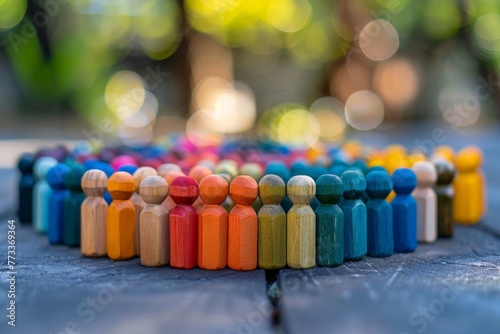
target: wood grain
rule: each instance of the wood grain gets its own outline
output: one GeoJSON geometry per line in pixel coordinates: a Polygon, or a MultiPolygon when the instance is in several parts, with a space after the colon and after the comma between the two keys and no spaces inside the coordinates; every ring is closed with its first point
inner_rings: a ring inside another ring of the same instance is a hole
{"type": "Polygon", "coordinates": [[[108,179],[108,190],[114,200],[108,208],[107,219],[107,242],[108,256],[113,260],[128,260],[135,256],[135,206],[130,199],[135,190],[135,182],[133,176],[125,172],[116,172],[108,179]]]}
{"type": "Polygon", "coordinates": [[[166,266],[169,262],[169,213],[161,204],[165,199],[168,194],[168,185],[164,178],[156,175],[152,175],[144,178],[140,185],[139,192],[146,205],[141,213],[140,220],[140,229],[141,247],[140,256],[142,265],[155,267],[158,266],[166,266]]]}
{"type": "Polygon", "coordinates": [[[342,181],[338,176],[331,174],[325,174],[316,179],[316,196],[321,204],[315,209],[316,221],[316,259],[317,265],[321,266],[330,267],[337,266],[343,263],[344,259],[344,215],[338,204],[343,195],[343,185],[342,181]]]}
{"type": "Polygon", "coordinates": [[[362,200],[360,199],[366,188],[366,182],[364,176],[358,171],[349,170],[342,173],[341,177],[344,189],[343,195],[343,199],[340,206],[344,214],[344,243],[345,251],[344,255],[346,260],[358,260],[364,257],[367,252],[367,218],[366,207],[362,200]]]}
{"type": "Polygon", "coordinates": [[[81,211],[81,252],[84,257],[103,257],[107,255],[107,216],[108,204],[102,197],[107,188],[108,179],[105,173],[99,170],[91,169],[84,174],[81,182],[82,188],[87,197],[82,204],[81,211]]]}
{"type": "Polygon", "coordinates": [[[259,180],[259,196],[263,205],[258,214],[258,264],[261,269],[279,269],[286,267],[286,223],[286,213],[280,205],[286,193],[286,186],[284,181],[277,175],[271,174],[267,174],[259,180]]]}
{"type": "Polygon", "coordinates": [[[38,180],[34,187],[33,194],[33,228],[40,233],[47,233],[49,221],[49,200],[53,191],[52,189],[46,180],[46,175],[51,168],[57,164],[57,160],[51,157],[40,157],[34,165],[34,173],[38,180]]]}
{"type": "MultiPolygon", "coordinates": [[[[170,188],[170,186],[174,179],[178,177],[179,176],[186,176],[183,172],[174,170],[175,171],[170,171],[165,174],[164,177],[170,188]]],[[[164,202],[161,204],[170,212],[176,205],[176,204],[172,199],[170,195],[168,195],[164,202]]]]}
{"type": "Polygon", "coordinates": [[[393,211],[394,248],[395,252],[414,252],[417,246],[417,205],[415,199],[410,195],[416,186],[417,180],[415,173],[411,169],[405,168],[399,168],[392,175],[393,188],[396,195],[393,201],[390,203],[393,211]]]}
{"type": "Polygon", "coordinates": [[[64,203],[64,216],[63,239],[65,245],[72,247],[79,247],[81,240],[81,206],[85,198],[81,185],[81,179],[86,171],[84,167],[80,165],[73,165],[65,176],[65,184],[69,191],[69,194],[64,203]]]}
{"type": "Polygon", "coordinates": [[[385,199],[393,189],[392,181],[388,173],[384,171],[370,171],[366,177],[366,185],[367,183],[366,193],[370,199],[366,202],[367,212],[367,255],[374,257],[384,257],[392,255],[394,251],[393,216],[392,207],[385,199]]]}
{"type": "Polygon", "coordinates": [[[255,180],[249,176],[240,175],[234,178],[231,183],[229,193],[235,205],[229,214],[228,231],[228,266],[234,270],[254,270],[257,266],[258,218],[254,210],[251,206],[258,194],[258,186],[255,180]]]}
{"type": "MultiPolygon", "coordinates": [[[[17,245],[24,245],[20,253],[19,270],[29,274],[17,287],[16,304],[22,305],[23,320],[17,323],[19,331],[28,333],[45,332],[60,333],[69,320],[77,322],[83,332],[100,333],[125,333],[149,329],[153,332],[222,333],[273,333],[283,331],[289,333],[329,333],[333,330],[343,333],[416,333],[420,327],[409,324],[409,317],[416,313],[420,322],[424,320],[419,310],[437,307],[443,291],[449,297],[450,287],[460,293],[452,303],[446,303],[444,311],[427,323],[425,334],[458,333],[477,327],[480,318],[481,334],[497,334],[500,310],[498,285],[499,241],[498,207],[500,178],[498,171],[498,127],[494,126],[477,131],[462,132],[440,124],[426,123],[416,128],[380,131],[375,135],[363,134],[370,144],[382,146],[389,142],[399,141],[410,147],[415,144],[415,139],[431,138],[432,132],[438,127],[446,132],[447,140],[456,148],[472,143],[480,144],[485,152],[485,172],[488,177],[488,196],[489,210],[482,222],[473,226],[456,225],[454,237],[419,246],[415,253],[396,254],[388,258],[367,258],[332,268],[320,267],[308,270],[281,269],[279,277],[281,296],[278,310],[283,328],[271,328],[264,270],[237,272],[227,269],[212,271],[197,269],[181,271],[169,267],[149,268],[141,266],[138,259],[111,263],[109,259],[89,259],[79,256],[78,250],[61,246],[49,246],[45,238],[20,223],[16,228],[17,245]],[[75,308],[90,297],[102,296],[103,290],[113,293],[113,301],[101,312],[96,312],[94,321],[86,323],[85,318],[75,315],[75,308]]],[[[1,169],[0,174],[2,184],[0,206],[4,218],[14,218],[15,169],[1,169]]],[[[7,224],[0,224],[0,235],[7,235],[7,224]]],[[[7,242],[0,242],[0,250],[4,255],[7,251],[7,242]]]]}
{"type": "Polygon", "coordinates": [[[308,176],[302,175],[296,175],[289,180],[287,184],[287,193],[293,205],[287,215],[287,263],[289,267],[299,269],[311,268],[315,266],[316,250],[316,218],[313,209],[309,206],[315,195],[316,190],[314,180],[308,176]]]}
{"type": "Polygon", "coordinates": [[[197,252],[198,240],[198,215],[196,211],[192,206],[199,194],[199,188],[197,182],[193,179],[187,176],[179,176],[174,179],[170,185],[170,195],[176,206],[171,210],[169,215],[170,241],[170,265],[175,268],[184,269],[189,269],[194,268],[197,264],[198,250],[197,252]]]}
{"type": "Polygon", "coordinates": [[[69,167],[66,164],[60,163],[50,169],[47,174],[46,179],[48,183],[52,188],[53,192],[51,194],[49,199],[48,230],[47,232],[49,243],[54,244],[62,244],[64,241],[64,233],[63,229],[64,225],[64,203],[69,194],[64,183],[64,176],[69,171],[69,167]]]}
{"type": "Polygon", "coordinates": [[[500,310],[498,300],[500,293],[493,283],[497,276],[496,262],[500,259],[498,239],[480,227],[457,226],[454,239],[440,239],[437,243],[420,245],[414,253],[396,254],[388,258],[375,258],[367,257],[357,262],[346,262],[341,266],[333,268],[319,267],[303,271],[284,269],[280,271],[280,280],[283,296],[280,300],[282,319],[290,333],[330,333],[333,323],[339,333],[416,333],[426,324],[425,333],[438,334],[451,330],[469,332],[462,329],[477,326],[477,319],[481,317],[481,333],[495,334],[498,330],[495,316],[500,310]],[[433,310],[442,310],[441,303],[445,304],[443,313],[436,314],[433,310]],[[430,315],[434,321],[425,320],[425,315],[430,315]]]}
{"type": "MultiPolygon", "coordinates": [[[[291,174],[287,167],[286,168],[285,164],[280,161],[270,161],[266,167],[265,174],[274,174],[279,176],[285,183],[286,184],[289,180],[291,178],[291,174]]],[[[293,205],[287,195],[286,194],[283,200],[280,204],[284,210],[286,212],[290,211],[289,210],[292,206],[293,205]]]]}
{"type": "Polygon", "coordinates": [[[132,203],[134,204],[135,210],[135,254],[139,257],[141,248],[140,243],[140,217],[143,209],[145,208],[146,204],[141,197],[139,192],[141,183],[146,177],[158,175],[157,171],[151,167],[139,167],[133,174],[135,185],[135,191],[131,198],[132,203]]]}
{"type": "Polygon", "coordinates": [[[200,199],[205,203],[199,214],[198,221],[198,266],[203,269],[210,270],[216,270],[221,269],[227,266],[228,252],[228,215],[225,209],[221,205],[228,195],[228,184],[226,180],[218,175],[208,175],[201,180],[200,185],[200,199]]]}
{"type": "Polygon", "coordinates": [[[432,188],[435,184],[437,177],[436,169],[432,163],[427,161],[417,162],[412,168],[417,177],[417,186],[412,194],[417,203],[417,240],[420,242],[426,242],[428,243],[437,241],[437,197],[435,192],[432,188]]]}

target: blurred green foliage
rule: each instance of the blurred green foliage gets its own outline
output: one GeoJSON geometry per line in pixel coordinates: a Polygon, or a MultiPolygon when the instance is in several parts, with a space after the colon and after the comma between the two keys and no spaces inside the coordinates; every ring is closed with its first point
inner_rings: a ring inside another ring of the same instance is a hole
{"type": "Polygon", "coordinates": [[[102,94],[103,88],[122,60],[132,55],[158,61],[166,60],[174,54],[190,29],[210,35],[223,45],[258,55],[287,54],[298,67],[313,69],[332,65],[348,56],[355,44],[360,32],[367,21],[380,18],[390,22],[399,35],[400,43],[398,53],[411,56],[415,51],[430,49],[457,39],[472,47],[475,63],[485,62],[498,70],[500,63],[500,0],[343,0],[331,1],[309,0],[187,0],[183,1],[165,0],[114,0],[110,1],[92,0],[70,1],[65,0],[35,1],[19,0],[0,0],[0,37],[5,53],[25,96],[38,103],[56,106],[63,101],[70,101],[70,105],[85,115],[102,94]]]}

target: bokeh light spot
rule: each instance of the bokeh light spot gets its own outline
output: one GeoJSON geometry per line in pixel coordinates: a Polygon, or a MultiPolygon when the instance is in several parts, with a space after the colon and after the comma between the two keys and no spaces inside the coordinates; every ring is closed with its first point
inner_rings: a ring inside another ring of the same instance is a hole
{"type": "Polygon", "coordinates": [[[330,90],[331,94],[338,97],[341,101],[346,102],[351,94],[359,90],[365,90],[370,88],[370,80],[371,74],[368,68],[360,62],[355,59],[351,59],[350,63],[343,63],[333,71],[330,80],[330,90]]]}
{"type": "Polygon", "coordinates": [[[302,109],[294,109],[286,112],[279,118],[278,133],[279,141],[283,144],[295,146],[312,146],[319,140],[320,125],[317,119],[310,113],[306,110],[302,109]]]}
{"type": "Polygon", "coordinates": [[[311,6],[307,0],[272,0],[269,5],[267,11],[267,18],[270,24],[281,31],[290,33],[298,31],[304,28],[310,19],[311,13],[311,6]]]}
{"type": "Polygon", "coordinates": [[[368,22],[360,33],[359,40],[359,45],[365,56],[372,60],[379,61],[384,60],[392,56],[397,50],[399,46],[399,37],[395,28],[387,21],[380,19],[379,19],[368,22]]]}
{"type": "Polygon", "coordinates": [[[2,0],[0,3],[0,29],[9,29],[15,27],[22,19],[26,11],[26,0],[2,0]]]}
{"type": "Polygon", "coordinates": [[[224,79],[216,77],[210,77],[201,81],[195,88],[193,95],[194,105],[210,119],[205,126],[212,131],[222,133],[239,133],[249,130],[254,126],[256,115],[255,97],[253,91],[245,84],[241,82],[232,83],[224,79]]]}
{"type": "Polygon", "coordinates": [[[343,140],[345,133],[346,123],[345,121],[344,106],[338,99],[331,97],[322,97],[314,102],[310,107],[310,111],[314,117],[319,121],[319,134],[321,139],[327,142],[334,143],[339,143],[343,140]]]}
{"type": "Polygon", "coordinates": [[[139,109],[144,103],[146,93],[145,90],[144,83],[140,75],[131,71],[119,71],[113,75],[106,85],[105,94],[105,99],[107,107],[119,118],[123,120],[129,117],[139,110],[139,109]]]}
{"type": "Polygon", "coordinates": [[[382,101],[378,95],[368,90],[362,90],[364,91],[359,91],[352,94],[347,101],[345,107],[345,113],[346,119],[349,125],[358,130],[365,131],[374,129],[384,120],[384,106],[382,101]]]}
{"type": "Polygon", "coordinates": [[[375,90],[381,97],[388,106],[395,107],[404,107],[414,100],[419,90],[419,79],[416,71],[412,64],[407,60],[402,58],[398,58],[380,64],[375,71],[373,82],[375,90]]]}
{"type": "Polygon", "coordinates": [[[491,14],[487,14],[480,17],[475,21],[473,28],[474,38],[475,42],[480,49],[488,56],[500,56],[500,36],[498,32],[500,31],[500,14],[492,13],[491,14]]]}
{"type": "Polygon", "coordinates": [[[144,127],[154,122],[156,118],[158,111],[158,101],[156,97],[152,92],[146,91],[143,105],[134,113],[125,118],[123,121],[127,126],[134,128],[139,128],[144,127]]]}

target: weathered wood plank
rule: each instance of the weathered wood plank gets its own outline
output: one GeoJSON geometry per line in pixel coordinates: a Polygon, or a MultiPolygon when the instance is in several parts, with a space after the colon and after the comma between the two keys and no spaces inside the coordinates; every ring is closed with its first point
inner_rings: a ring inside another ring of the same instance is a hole
{"type": "MultiPolygon", "coordinates": [[[[138,258],[128,261],[114,262],[108,259],[91,259],[82,257],[79,249],[62,246],[50,246],[45,236],[38,235],[27,227],[16,224],[17,243],[17,280],[16,285],[17,329],[19,333],[62,333],[67,325],[72,329],[75,325],[84,333],[163,333],[168,332],[197,333],[238,333],[249,329],[256,333],[268,333],[272,331],[270,318],[271,306],[266,294],[265,271],[237,272],[227,269],[219,271],[207,271],[196,269],[187,271],[170,268],[152,268],[141,266],[138,258]],[[94,300],[97,304],[94,309],[91,304],[94,300]]],[[[6,229],[5,218],[0,225],[0,254],[6,254],[6,229]]],[[[6,267],[6,256],[1,255],[0,280],[5,283],[8,278],[6,267]]],[[[2,283],[0,294],[0,307],[5,310],[7,293],[2,283]]],[[[0,323],[0,332],[4,333],[6,321],[0,323]]]]}
{"type": "Polygon", "coordinates": [[[18,172],[14,169],[9,168],[7,169],[0,169],[0,217],[9,214],[13,214],[17,211],[18,193],[18,181],[19,177],[18,172]]]}
{"type": "Polygon", "coordinates": [[[349,333],[354,332],[389,333],[440,333],[448,332],[471,333],[480,325],[482,333],[498,333],[500,305],[500,240],[477,227],[458,227],[453,240],[440,240],[436,244],[420,245],[415,253],[397,254],[389,258],[369,258],[356,262],[347,262],[338,268],[317,268],[307,271],[281,270],[282,295],[281,308],[286,327],[293,333],[349,333]]]}

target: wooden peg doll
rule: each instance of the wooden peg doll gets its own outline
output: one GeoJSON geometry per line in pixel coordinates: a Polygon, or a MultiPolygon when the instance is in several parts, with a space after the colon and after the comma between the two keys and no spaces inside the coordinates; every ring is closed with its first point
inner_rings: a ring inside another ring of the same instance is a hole
{"type": "Polygon", "coordinates": [[[50,169],[47,174],[46,179],[48,183],[52,188],[53,192],[50,196],[49,203],[48,241],[52,244],[62,244],[64,240],[64,204],[66,199],[69,195],[69,192],[66,187],[64,181],[65,174],[69,171],[69,168],[66,164],[60,163],[50,169]]]}
{"type": "Polygon", "coordinates": [[[131,198],[132,203],[134,204],[135,210],[135,254],[140,256],[140,216],[146,204],[139,193],[141,183],[146,177],[158,175],[156,170],[151,167],[139,167],[134,173],[133,175],[135,183],[135,191],[131,198]]]}
{"type": "Polygon", "coordinates": [[[321,204],[315,209],[316,221],[316,261],[318,265],[328,267],[337,266],[343,263],[344,259],[344,215],[338,204],[343,195],[343,185],[342,181],[338,176],[331,174],[323,174],[316,181],[316,196],[321,204]]]}
{"type": "Polygon", "coordinates": [[[360,260],[367,254],[367,218],[366,207],[361,198],[366,188],[366,182],[364,177],[360,172],[352,170],[347,170],[340,176],[344,186],[343,199],[340,206],[344,214],[344,229],[345,251],[344,255],[346,260],[360,260]]]}
{"type": "Polygon", "coordinates": [[[286,267],[286,232],[286,213],[280,205],[286,194],[286,186],[283,180],[279,176],[272,174],[268,174],[261,178],[259,182],[259,196],[263,205],[258,213],[258,264],[261,269],[279,269],[286,267]]]}
{"type": "Polygon", "coordinates": [[[252,177],[241,175],[234,178],[231,183],[229,193],[235,205],[229,214],[228,233],[228,266],[234,270],[254,270],[257,266],[258,217],[254,210],[251,206],[255,200],[258,194],[258,187],[257,183],[252,177]]]}
{"type": "Polygon", "coordinates": [[[81,179],[86,171],[84,167],[80,165],[73,165],[64,178],[66,187],[69,191],[69,194],[64,203],[64,217],[63,240],[65,245],[76,247],[80,246],[81,238],[81,206],[85,198],[81,185],[81,179]]]}
{"type": "Polygon", "coordinates": [[[303,269],[315,267],[316,257],[316,219],[314,211],[310,206],[316,192],[315,182],[311,177],[303,175],[296,175],[289,180],[287,186],[287,193],[293,205],[287,215],[287,265],[292,268],[303,269]]]}
{"type": "Polygon", "coordinates": [[[34,172],[37,179],[37,182],[34,187],[33,194],[33,227],[36,232],[43,233],[47,233],[49,222],[49,201],[53,190],[46,180],[46,176],[49,170],[57,164],[57,160],[51,157],[41,157],[36,162],[34,166],[34,172]]]}
{"type": "Polygon", "coordinates": [[[455,167],[449,162],[443,158],[438,157],[437,159],[433,159],[437,174],[437,180],[434,189],[437,196],[437,215],[438,237],[452,237],[454,232],[453,209],[454,193],[453,180],[455,176],[455,167]]]}
{"type": "Polygon", "coordinates": [[[203,178],[200,183],[200,198],[205,203],[199,213],[198,220],[198,266],[203,269],[212,270],[216,270],[221,269],[227,266],[228,252],[228,215],[222,204],[228,195],[228,184],[226,180],[220,176],[215,175],[209,175],[203,178]]]}
{"type": "Polygon", "coordinates": [[[170,195],[176,206],[170,211],[169,216],[170,248],[170,265],[175,268],[184,269],[189,269],[194,268],[197,264],[198,253],[197,249],[198,241],[198,214],[192,205],[199,195],[199,188],[198,184],[194,179],[187,176],[179,176],[174,179],[170,185],[170,195]]]}
{"type": "Polygon", "coordinates": [[[116,172],[108,179],[108,190],[113,200],[108,209],[107,218],[107,242],[108,256],[113,260],[127,260],[135,256],[135,208],[130,199],[135,190],[135,182],[133,176],[125,172],[116,172]]]}
{"type": "Polygon", "coordinates": [[[366,175],[366,192],[369,198],[366,204],[367,210],[367,231],[368,241],[367,255],[374,257],[384,257],[392,255],[394,251],[393,220],[393,214],[391,205],[385,200],[392,190],[392,181],[388,173],[384,171],[372,171],[366,175]]]}
{"type": "Polygon", "coordinates": [[[476,148],[467,148],[461,150],[456,157],[455,162],[457,170],[457,176],[454,181],[455,192],[454,203],[454,218],[458,223],[471,225],[476,224],[481,220],[485,212],[485,191],[484,186],[485,184],[484,175],[480,169],[482,162],[482,153],[476,148]]]}
{"type": "Polygon", "coordinates": [[[415,251],[417,244],[417,205],[415,200],[411,194],[417,183],[417,179],[415,174],[410,168],[400,168],[395,170],[392,175],[393,189],[396,194],[393,201],[390,203],[393,210],[393,225],[394,247],[394,251],[402,253],[411,252],[415,251]]]}
{"type": "Polygon", "coordinates": [[[18,169],[21,174],[18,184],[18,215],[19,219],[22,224],[33,223],[33,190],[36,182],[33,173],[33,169],[35,161],[35,156],[29,153],[25,153],[19,158],[18,163],[18,169]]]}
{"type": "Polygon", "coordinates": [[[81,181],[81,185],[84,192],[87,197],[82,204],[81,209],[81,251],[83,256],[88,257],[103,257],[107,255],[107,215],[108,205],[103,196],[107,188],[108,178],[104,172],[96,169],[91,169],[84,173],[81,181]]]}
{"type": "Polygon", "coordinates": [[[140,220],[140,236],[141,240],[140,244],[141,248],[140,252],[141,264],[145,266],[163,266],[169,264],[169,214],[165,207],[161,205],[168,194],[168,184],[162,176],[152,175],[144,178],[140,185],[139,192],[142,199],[146,204],[141,213],[140,220]]]}
{"type": "Polygon", "coordinates": [[[425,242],[429,243],[437,241],[437,197],[432,187],[434,186],[437,178],[436,170],[434,166],[431,162],[425,161],[423,162],[417,162],[412,168],[417,177],[417,186],[412,194],[417,203],[417,240],[420,242],[425,242]]]}

